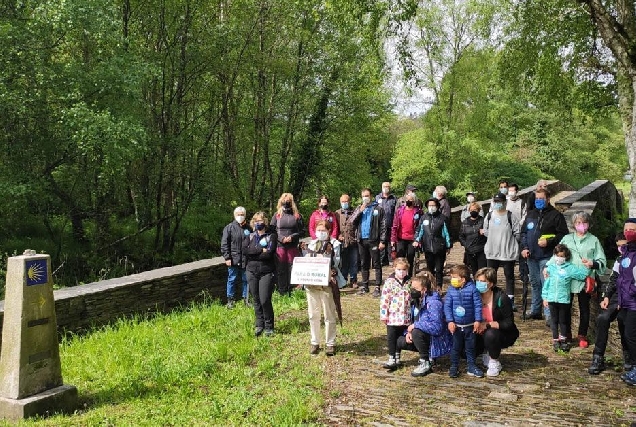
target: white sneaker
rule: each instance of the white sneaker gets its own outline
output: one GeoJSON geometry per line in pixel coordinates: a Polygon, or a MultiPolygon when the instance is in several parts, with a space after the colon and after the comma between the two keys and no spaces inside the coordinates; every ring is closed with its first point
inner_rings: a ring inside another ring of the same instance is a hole
{"type": "Polygon", "coordinates": [[[498,376],[502,369],[502,366],[500,362],[496,359],[491,359],[489,360],[488,369],[486,375],[490,377],[494,377],[498,376]]]}
{"type": "Polygon", "coordinates": [[[486,352],[485,351],[482,355],[482,362],[483,366],[487,368],[489,367],[489,363],[491,359],[488,353],[486,352]]]}

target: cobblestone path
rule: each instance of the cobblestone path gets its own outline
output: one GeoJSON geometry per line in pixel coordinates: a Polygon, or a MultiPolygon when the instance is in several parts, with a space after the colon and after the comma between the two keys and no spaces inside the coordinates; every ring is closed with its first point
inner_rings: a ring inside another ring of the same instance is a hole
{"type": "MultiPolygon", "coordinates": [[[[338,332],[338,354],[331,358],[324,358],[325,370],[328,374],[330,384],[325,393],[327,404],[323,422],[332,425],[389,425],[400,426],[423,425],[475,426],[522,425],[613,425],[629,425],[636,420],[636,388],[627,387],[619,378],[622,362],[618,357],[613,357],[617,366],[597,376],[588,375],[587,369],[591,360],[593,345],[586,349],[575,348],[568,354],[557,354],[552,350],[550,333],[544,321],[521,321],[520,316],[515,319],[522,334],[516,344],[502,353],[503,372],[497,378],[469,378],[465,373],[465,360],[460,366],[462,373],[459,378],[452,379],[448,377],[449,357],[440,358],[432,374],[422,378],[412,378],[410,373],[417,363],[418,357],[413,351],[402,355],[405,367],[393,373],[386,372],[380,365],[387,358],[385,326],[379,321],[378,299],[369,295],[359,296],[351,293],[343,296],[344,325],[338,332]]],[[[461,246],[456,245],[451,252],[448,264],[460,262],[463,255],[461,246]]],[[[522,294],[519,282],[516,297],[522,294]]],[[[385,278],[390,270],[385,269],[385,278]]]]}

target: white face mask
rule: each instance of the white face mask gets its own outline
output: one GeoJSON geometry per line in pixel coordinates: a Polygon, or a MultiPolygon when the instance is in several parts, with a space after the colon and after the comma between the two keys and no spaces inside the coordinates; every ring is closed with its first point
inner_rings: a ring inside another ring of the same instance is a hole
{"type": "Polygon", "coordinates": [[[385,194],[389,194],[390,190],[390,188],[384,187],[382,187],[382,193],[385,194]]]}
{"type": "Polygon", "coordinates": [[[370,197],[362,197],[362,200],[364,204],[366,204],[370,203],[370,199],[371,201],[370,197]]]}
{"type": "Polygon", "coordinates": [[[329,235],[327,231],[316,231],[316,236],[317,240],[324,241],[326,241],[327,240],[329,235]]]}
{"type": "Polygon", "coordinates": [[[396,269],[395,272],[395,277],[400,280],[404,279],[407,275],[408,271],[403,269],[396,269]]]}
{"type": "Polygon", "coordinates": [[[428,212],[431,214],[433,214],[437,212],[437,207],[435,206],[430,206],[432,207],[428,207],[428,212]]]}
{"type": "Polygon", "coordinates": [[[564,257],[555,256],[555,261],[556,265],[561,265],[565,263],[566,262],[566,258],[564,257]]]}
{"type": "Polygon", "coordinates": [[[514,198],[516,195],[516,191],[509,191],[508,194],[510,198],[514,198]]]}
{"type": "Polygon", "coordinates": [[[468,196],[467,199],[468,203],[470,203],[474,202],[475,199],[474,196],[468,196]]]}
{"type": "Polygon", "coordinates": [[[241,215],[237,215],[236,217],[235,215],[235,220],[240,224],[242,224],[245,220],[245,216],[241,215]]]}

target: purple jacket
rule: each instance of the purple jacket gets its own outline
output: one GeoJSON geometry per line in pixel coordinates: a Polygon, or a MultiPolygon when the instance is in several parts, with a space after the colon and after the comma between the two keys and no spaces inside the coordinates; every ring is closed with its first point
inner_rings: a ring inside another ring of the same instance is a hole
{"type": "Polygon", "coordinates": [[[435,292],[431,295],[425,295],[422,297],[420,306],[416,315],[414,306],[412,307],[413,311],[414,327],[430,335],[435,336],[439,336],[446,327],[443,317],[443,303],[438,293],[435,292]]]}
{"type": "Polygon", "coordinates": [[[629,243],[625,254],[618,259],[615,268],[618,267],[618,275],[616,283],[618,298],[618,303],[620,307],[630,310],[636,310],[636,285],[635,281],[636,273],[636,243],[629,243]]]}

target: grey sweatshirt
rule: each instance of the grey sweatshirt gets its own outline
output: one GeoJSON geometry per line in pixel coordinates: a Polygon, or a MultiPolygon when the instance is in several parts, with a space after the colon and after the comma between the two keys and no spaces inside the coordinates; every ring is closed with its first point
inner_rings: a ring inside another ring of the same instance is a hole
{"type": "Polygon", "coordinates": [[[519,255],[520,231],[520,224],[515,215],[510,214],[510,222],[508,219],[508,211],[500,212],[494,211],[486,215],[484,223],[484,233],[487,237],[487,241],[484,250],[485,255],[487,259],[503,261],[510,261],[517,260],[519,255]]]}

